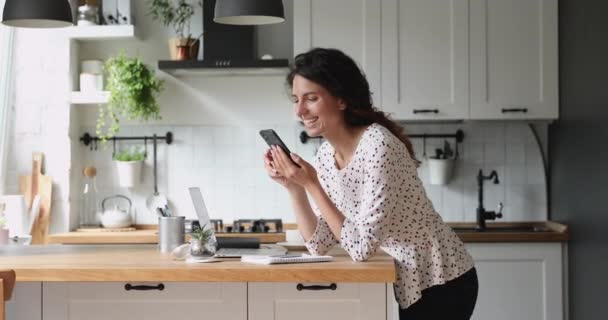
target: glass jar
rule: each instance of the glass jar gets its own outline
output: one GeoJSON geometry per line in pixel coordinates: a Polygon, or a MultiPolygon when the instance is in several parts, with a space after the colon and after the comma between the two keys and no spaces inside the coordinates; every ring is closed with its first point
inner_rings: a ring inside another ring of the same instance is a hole
{"type": "Polygon", "coordinates": [[[98,228],[100,225],[100,210],[98,200],[98,193],[96,183],[96,168],[91,166],[84,168],[84,181],[81,196],[81,202],[79,214],[79,228],[98,228]]]}
{"type": "Polygon", "coordinates": [[[190,240],[190,252],[191,256],[196,257],[208,257],[212,256],[216,253],[217,249],[217,240],[213,234],[207,241],[203,241],[199,239],[192,237],[190,240]]]}
{"type": "Polygon", "coordinates": [[[77,25],[82,26],[99,25],[99,10],[98,6],[86,4],[78,7],[78,16],[77,25]]]}

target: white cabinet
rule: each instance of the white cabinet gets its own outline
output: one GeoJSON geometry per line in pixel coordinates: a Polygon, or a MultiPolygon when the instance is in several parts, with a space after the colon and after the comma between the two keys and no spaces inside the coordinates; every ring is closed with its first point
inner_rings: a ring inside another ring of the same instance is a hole
{"type": "Polygon", "coordinates": [[[369,284],[365,283],[336,283],[334,289],[326,288],[332,285],[328,283],[315,284],[311,283],[249,283],[249,320],[359,320],[367,319],[371,320],[386,319],[386,284],[382,283],[369,284]],[[311,290],[323,288],[323,290],[311,290]]]}
{"type": "Polygon", "coordinates": [[[314,47],[326,47],[340,49],[350,56],[362,67],[369,81],[375,104],[380,105],[377,99],[380,95],[380,68],[379,64],[380,54],[380,3],[376,0],[295,0],[294,5],[294,54],[302,53],[314,47]]]}
{"type": "MultiPolygon", "coordinates": [[[[44,297],[43,302],[44,320],[100,320],[104,319],[123,320],[200,319],[226,319],[243,320],[247,319],[247,294],[246,283],[193,283],[165,282],[163,290],[154,289],[150,290],[126,290],[125,283],[111,282],[76,282],[74,283],[44,283],[43,293],[44,297]]],[[[131,283],[132,286],[143,285],[155,287],[160,283],[131,283]]]]}
{"type": "Polygon", "coordinates": [[[15,286],[11,300],[7,301],[6,306],[6,319],[11,320],[42,320],[42,286],[41,282],[17,282],[15,286]]]}
{"type": "Polygon", "coordinates": [[[470,56],[471,119],[552,119],[558,117],[558,5],[557,0],[470,0],[470,56]]]}
{"type": "Polygon", "coordinates": [[[294,2],[294,52],[299,53],[314,47],[336,47],[342,49],[360,63],[367,75],[373,94],[374,104],[400,120],[501,119],[556,119],[558,115],[558,51],[557,0],[384,0],[380,1],[362,0],[299,0],[294,2]]]}
{"type": "Polygon", "coordinates": [[[469,115],[468,50],[468,0],[382,0],[382,44],[381,48],[382,110],[391,113],[395,118],[405,120],[467,119],[469,115]]]}
{"type": "MultiPolygon", "coordinates": [[[[529,320],[564,320],[564,305],[563,256],[563,243],[467,243],[466,247],[474,258],[479,281],[479,292],[476,306],[472,319],[477,320],[489,319],[496,320],[510,319],[529,320]]],[[[392,289],[388,288],[387,295],[390,303],[388,319],[398,320],[398,308],[394,300],[392,289]]]]}

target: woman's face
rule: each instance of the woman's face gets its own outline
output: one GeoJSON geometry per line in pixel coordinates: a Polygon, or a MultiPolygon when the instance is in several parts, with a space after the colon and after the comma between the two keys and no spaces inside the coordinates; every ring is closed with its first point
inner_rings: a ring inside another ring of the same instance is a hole
{"type": "Polygon", "coordinates": [[[334,130],[344,125],[344,117],[343,115],[345,107],[343,100],[333,96],[322,86],[301,76],[297,75],[293,78],[292,89],[292,100],[294,103],[294,110],[297,116],[303,123],[307,134],[312,137],[322,136],[326,136],[329,130],[334,130]]]}

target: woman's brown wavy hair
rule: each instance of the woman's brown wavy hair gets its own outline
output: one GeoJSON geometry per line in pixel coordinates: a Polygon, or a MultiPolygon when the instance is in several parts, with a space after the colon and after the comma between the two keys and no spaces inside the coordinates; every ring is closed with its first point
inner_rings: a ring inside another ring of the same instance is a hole
{"type": "Polygon", "coordinates": [[[287,77],[287,84],[292,88],[294,76],[299,75],[324,87],[330,94],[345,101],[346,107],[344,115],[346,124],[353,127],[366,126],[377,123],[385,127],[401,141],[405,144],[411,157],[417,162],[411,141],[405,133],[403,127],[394,121],[385,113],[373,106],[369,84],[364,74],[353,59],[338,49],[320,48],[314,48],[307,52],[299,54],[295,57],[294,63],[287,77]]]}

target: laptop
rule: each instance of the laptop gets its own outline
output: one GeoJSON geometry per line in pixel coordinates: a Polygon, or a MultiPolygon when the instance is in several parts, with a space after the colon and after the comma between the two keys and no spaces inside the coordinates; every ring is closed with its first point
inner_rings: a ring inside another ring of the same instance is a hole
{"type": "MultiPolygon", "coordinates": [[[[280,246],[264,245],[260,245],[260,248],[237,248],[239,247],[224,248],[220,247],[215,254],[214,257],[231,258],[239,258],[244,255],[284,255],[288,250],[280,246]]],[[[199,187],[191,187],[189,190],[190,196],[198,219],[201,226],[207,225],[212,233],[212,237],[216,238],[215,231],[211,226],[209,215],[201,192],[199,187]]]]}

